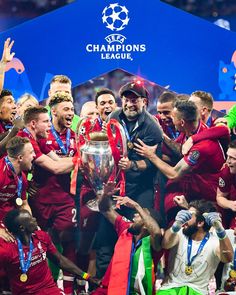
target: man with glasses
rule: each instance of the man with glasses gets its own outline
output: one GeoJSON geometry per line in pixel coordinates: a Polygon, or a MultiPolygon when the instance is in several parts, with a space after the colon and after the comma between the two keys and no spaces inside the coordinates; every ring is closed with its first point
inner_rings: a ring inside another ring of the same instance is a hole
{"type": "MultiPolygon", "coordinates": [[[[109,119],[113,118],[117,120],[124,128],[127,141],[128,154],[122,158],[119,163],[119,168],[125,170],[126,183],[125,188],[126,194],[143,208],[153,208],[154,204],[154,180],[157,170],[150,161],[139,155],[134,150],[134,144],[138,138],[152,146],[158,144],[159,146],[162,141],[162,132],[158,123],[152,115],[148,113],[145,109],[149,96],[148,92],[141,81],[126,83],[119,91],[122,102],[122,108],[115,111],[110,114],[109,119]]],[[[117,237],[113,227],[102,217],[97,235],[98,246],[97,244],[97,275],[99,278],[103,276],[109,263],[113,253],[114,247],[117,237]]],[[[132,208],[125,207],[118,211],[122,215],[131,220],[132,220],[135,212],[132,208]]]]}
{"type": "MultiPolygon", "coordinates": [[[[110,117],[119,121],[124,128],[127,140],[128,153],[127,157],[122,158],[119,163],[119,167],[125,170],[126,178],[126,194],[132,199],[139,203],[142,207],[149,208],[153,207],[154,192],[153,191],[153,183],[156,170],[149,160],[147,160],[139,155],[134,150],[134,144],[137,140],[142,138],[145,142],[152,146],[157,144],[159,145],[162,141],[162,132],[160,126],[152,116],[144,109],[149,97],[149,93],[141,81],[131,82],[120,88],[120,95],[122,102],[122,108],[112,113],[110,117]]],[[[134,213],[130,210],[127,210],[127,212],[123,212],[127,218],[132,218],[134,213]]]]}

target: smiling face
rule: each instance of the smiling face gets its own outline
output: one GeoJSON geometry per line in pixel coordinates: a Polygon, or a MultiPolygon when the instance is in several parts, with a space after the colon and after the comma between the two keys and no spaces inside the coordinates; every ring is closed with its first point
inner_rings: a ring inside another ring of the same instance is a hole
{"type": "Polygon", "coordinates": [[[19,158],[21,169],[21,171],[30,171],[32,167],[32,161],[34,160],[35,156],[35,152],[31,143],[29,142],[30,143],[26,143],[21,153],[22,154],[18,156],[19,158]]]}
{"type": "Polygon", "coordinates": [[[136,120],[138,117],[142,112],[147,100],[144,98],[139,97],[134,94],[135,93],[130,92],[123,96],[122,97],[122,108],[125,115],[128,120],[133,121],[131,120],[136,120]]]}
{"type": "Polygon", "coordinates": [[[160,116],[161,119],[163,123],[167,126],[173,126],[173,123],[171,115],[172,115],[173,107],[173,103],[171,100],[170,102],[158,103],[157,106],[157,111],[160,116]]]}
{"type": "Polygon", "coordinates": [[[62,129],[66,128],[70,128],[71,126],[74,115],[74,107],[72,101],[63,101],[59,103],[52,107],[51,112],[53,117],[53,121],[62,129]]]}
{"type": "Polygon", "coordinates": [[[13,96],[9,95],[7,95],[2,98],[0,102],[0,120],[1,120],[7,123],[11,123],[14,121],[17,110],[16,109],[16,105],[13,96]]]}
{"type": "Polygon", "coordinates": [[[232,174],[236,174],[236,148],[229,148],[227,152],[227,161],[226,161],[229,167],[230,171],[232,174]]]}
{"type": "Polygon", "coordinates": [[[109,115],[109,114],[115,110],[117,106],[114,98],[113,95],[109,94],[101,94],[97,99],[97,109],[103,121],[105,121],[109,115]]]}

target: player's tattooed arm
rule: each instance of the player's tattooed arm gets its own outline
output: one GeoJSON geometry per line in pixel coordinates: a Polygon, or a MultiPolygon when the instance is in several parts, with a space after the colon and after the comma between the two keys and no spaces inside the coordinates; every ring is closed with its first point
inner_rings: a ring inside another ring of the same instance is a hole
{"type": "Polygon", "coordinates": [[[185,162],[184,158],[183,157],[176,165],[174,168],[174,169],[176,172],[176,179],[182,178],[184,175],[190,172],[191,172],[192,168],[192,167],[185,162]]]}
{"type": "Polygon", "coordinates": [[[174,141],[168,137],[168,136],[164,134],[164,142],[169,149],[174,153],[174,155],[180,158],[182,158],[181,148],[181,144],[174,141]]]}

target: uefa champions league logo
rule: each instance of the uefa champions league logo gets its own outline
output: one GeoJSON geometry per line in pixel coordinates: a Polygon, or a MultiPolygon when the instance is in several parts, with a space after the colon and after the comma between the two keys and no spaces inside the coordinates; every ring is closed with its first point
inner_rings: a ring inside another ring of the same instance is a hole
{"type": "Polygon", "coordinates": [[[146,44],[125,44],[127,37],[118,32],[125,29],[130,22],[129,11],[125,6],[120,5],[117,3],[112,3],[114,4],[107,5],[102,11],[100,15],[103,23],[107,29],[111,30],[113,32],[105,37],[104,38],[108,44],[96,44],[90,43],[86,45],[86,51],[89,53],[99,53],[101,59],[106,60],[128,60],[133,61],[133,55],[136,53],[142,53],[146,51],[146,44]]]}
{"type": "Polygon", "coordinates": [[[129,20],[128,12],[129,12],[127,8],[124,6],[119,5],[118,3],[113,3],[115,4],[109,4],[111,5],[105,7],[102,13],[102,21],[106,26],[109,29],[113,31],[120,31],[124,29],[128,24],[130,19],[129,20]]]}

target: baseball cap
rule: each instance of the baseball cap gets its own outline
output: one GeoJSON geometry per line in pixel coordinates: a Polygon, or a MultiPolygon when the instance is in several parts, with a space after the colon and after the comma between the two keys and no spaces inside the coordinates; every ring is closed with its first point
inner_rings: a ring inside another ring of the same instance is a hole
{"type": "Polygon", "coordinates": [[[143,83],[131,82],[128,83],[121,87],[120,92],[120,96],[122,97],[126,93],[130,92],[135,94],[136,96],[141,97],[148,98],[149,96],[149,94],[147,90],[143,85],[143,83]]]}

